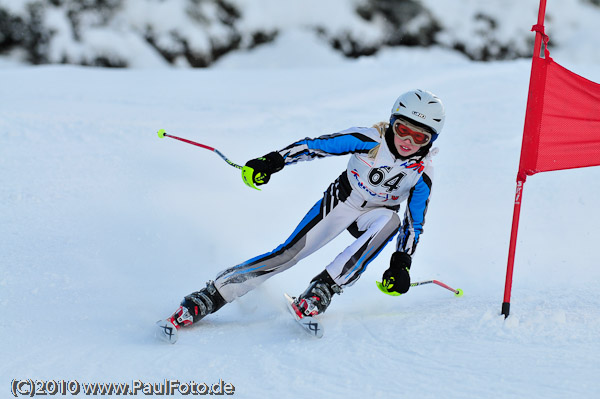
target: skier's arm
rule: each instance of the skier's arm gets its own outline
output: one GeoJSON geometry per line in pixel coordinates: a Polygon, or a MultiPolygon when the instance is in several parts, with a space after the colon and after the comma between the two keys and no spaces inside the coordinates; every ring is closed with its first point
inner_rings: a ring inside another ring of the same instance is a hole
{"type": "Polygon", "coordinates": [[[422,232],[432,187],[432,181],[429,175],[425,171],[417,183],[411,190],[407,203],[404,220],[400,229],[397,244],[397,251],[403,252],[412,256],[416,249],[420,236],[422,232]]]}
{"type": "Polygon", "coordinates": [[[390,295],[398,295],[406,293],[410,287],[410,269],[412,261],[412,257],[423,229],[424,220],[431,191],[431,178],[427,173],[423,173],[421,177],[415,186],[411,190],[407,204],[404,221],[400,229],[400,233],[398,238],[396,252],[393,253],[390,260],[390,266],[383,274],[380,289],[384,292],[390,295]]]}
{"type": "Polygon", "coordinates": [[[285,165],[293,164],[302,161],[309,161],[318,158],[355,153],[367,153],[379,143],[379,134],[377,130],[373,128],[359,128],[355,127],[335,134],[321,136],[316,138],[306,138],[296,142],[277,152],[284,158],[285,165]]]}
{"type": "Polygon", "coordinates": [[[351,153],[366,153],[378,144],[379,133],[377,129],[354,127],[338,133],[312,138],[306,138],[290,145],[279,151],[274,151],[262,157],[248,161],[242,169],[242,178],[246,185],[256,189],[260,185],[265,184],[270,180],[270,175],[279,171],[285,166],[298,162],[336,155],[343,155],[351,153]]]}

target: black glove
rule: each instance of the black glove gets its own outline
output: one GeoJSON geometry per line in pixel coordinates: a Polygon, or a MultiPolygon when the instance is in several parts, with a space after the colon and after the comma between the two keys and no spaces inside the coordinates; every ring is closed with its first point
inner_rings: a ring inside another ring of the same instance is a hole
{"type": "Polygon", "coordinates": [[[277,172],[284,168],[284,158],[279,153],[274,151],[262,157],[250,160],[246,164],[242,169],[242,177],[244,181],[249,187],[256,188],[256,186],[266,184],[270,179],[270,175],[277,172]]]}
{"type": "Polygon", "coordinates": [[[396,292],[403,294],[409,290],[410,286],[410,277],[409,272],[412,260],[409,254],[402,252],[394,252],[391,257],[390,266],[383,274],[382,279],[382,285],[390,292],[396,292]]]}

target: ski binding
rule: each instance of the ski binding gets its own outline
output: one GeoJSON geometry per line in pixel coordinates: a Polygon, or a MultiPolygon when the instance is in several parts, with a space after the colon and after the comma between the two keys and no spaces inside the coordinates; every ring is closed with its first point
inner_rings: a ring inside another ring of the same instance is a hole
{"type": "Polygon", "coordinates": [[[322,338],[324,330],[322,324],[318,321],[312,317],[308,316],[299,316],[293,306],[294,299],[286,293],[284,295],[287,301],[287,307],[297,323],[303,328],[305,332],[314,337],[318,338],[322,338]]]}

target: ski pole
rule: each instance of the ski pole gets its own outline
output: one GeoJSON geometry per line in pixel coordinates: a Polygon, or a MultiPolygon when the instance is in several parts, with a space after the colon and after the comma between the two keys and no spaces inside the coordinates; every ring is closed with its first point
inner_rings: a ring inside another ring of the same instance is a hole
{"type": "MultiPolygon", "coordinates": [[[[415,287],[421,285],[430,284],[432,283],[444,288],[454,293],[456,297],[462,297],[463,293],[462,289],[455,289],[437,280],[429,280],[425,281],[415,282],[410,284],[411,287],[415,287]]],[[[393,296],[400,296],[401,294],[395,291],[389,291],[388,288],[378,281],[376,281],[378,288],[384,293],[393,296]]]]}
{"type": "Polygon", "coordinates": [[[225,161],[230,165],[238,169],[242,169],[243,167],[231,161],[223,154],[215,148],[199,143],[189,140],[172,135],[166,133],[165,129],[160,129],[158,132],[158,136],[161,138],[167,137],[171,138],[190,144],[209,150],[215,153],[221,157],[225,161]]]}
{"type": "Polygon", "coordinates": [[[432,283],[451,291],[455,294],[455,296],[459,297],[463,296],[463,292],[462,289],[455,289],[437,280],[430,280],[426,281],[422,281],[420,282],[410,283],[411,287],[428,284],[432,283]]]}

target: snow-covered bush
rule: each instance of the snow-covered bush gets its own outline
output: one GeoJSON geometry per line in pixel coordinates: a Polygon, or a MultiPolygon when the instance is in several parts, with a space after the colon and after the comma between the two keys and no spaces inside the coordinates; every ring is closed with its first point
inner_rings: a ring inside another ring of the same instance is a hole
{"type": "MultiPolygon", "coordinates": [[[[475,60],[513,59],[530,55],[533,36],[528,30],[537,17],[538,0],[497,0],[484,2],[473,0],[307,0],[300,2],[290,2],[278,0],[0,0],[0,54],[34,64],[61,63],[118,67],[151,67],[160,66],[207,67],[228,52],[251,49],[276,40],[280,33],[292,30],[307,31],[348,57],[355,58],[375,54],[382,48],[396,46],[436,46],[456,50],[475,60]]],[[[554,45],[567,47],[574,37],[581,34],[580,18],[594,19],[600,17],[600,0],[566,0],[548,9],[547,21],[550,26],[556,15],[564,19],[557,28],[554,45]]]]}

